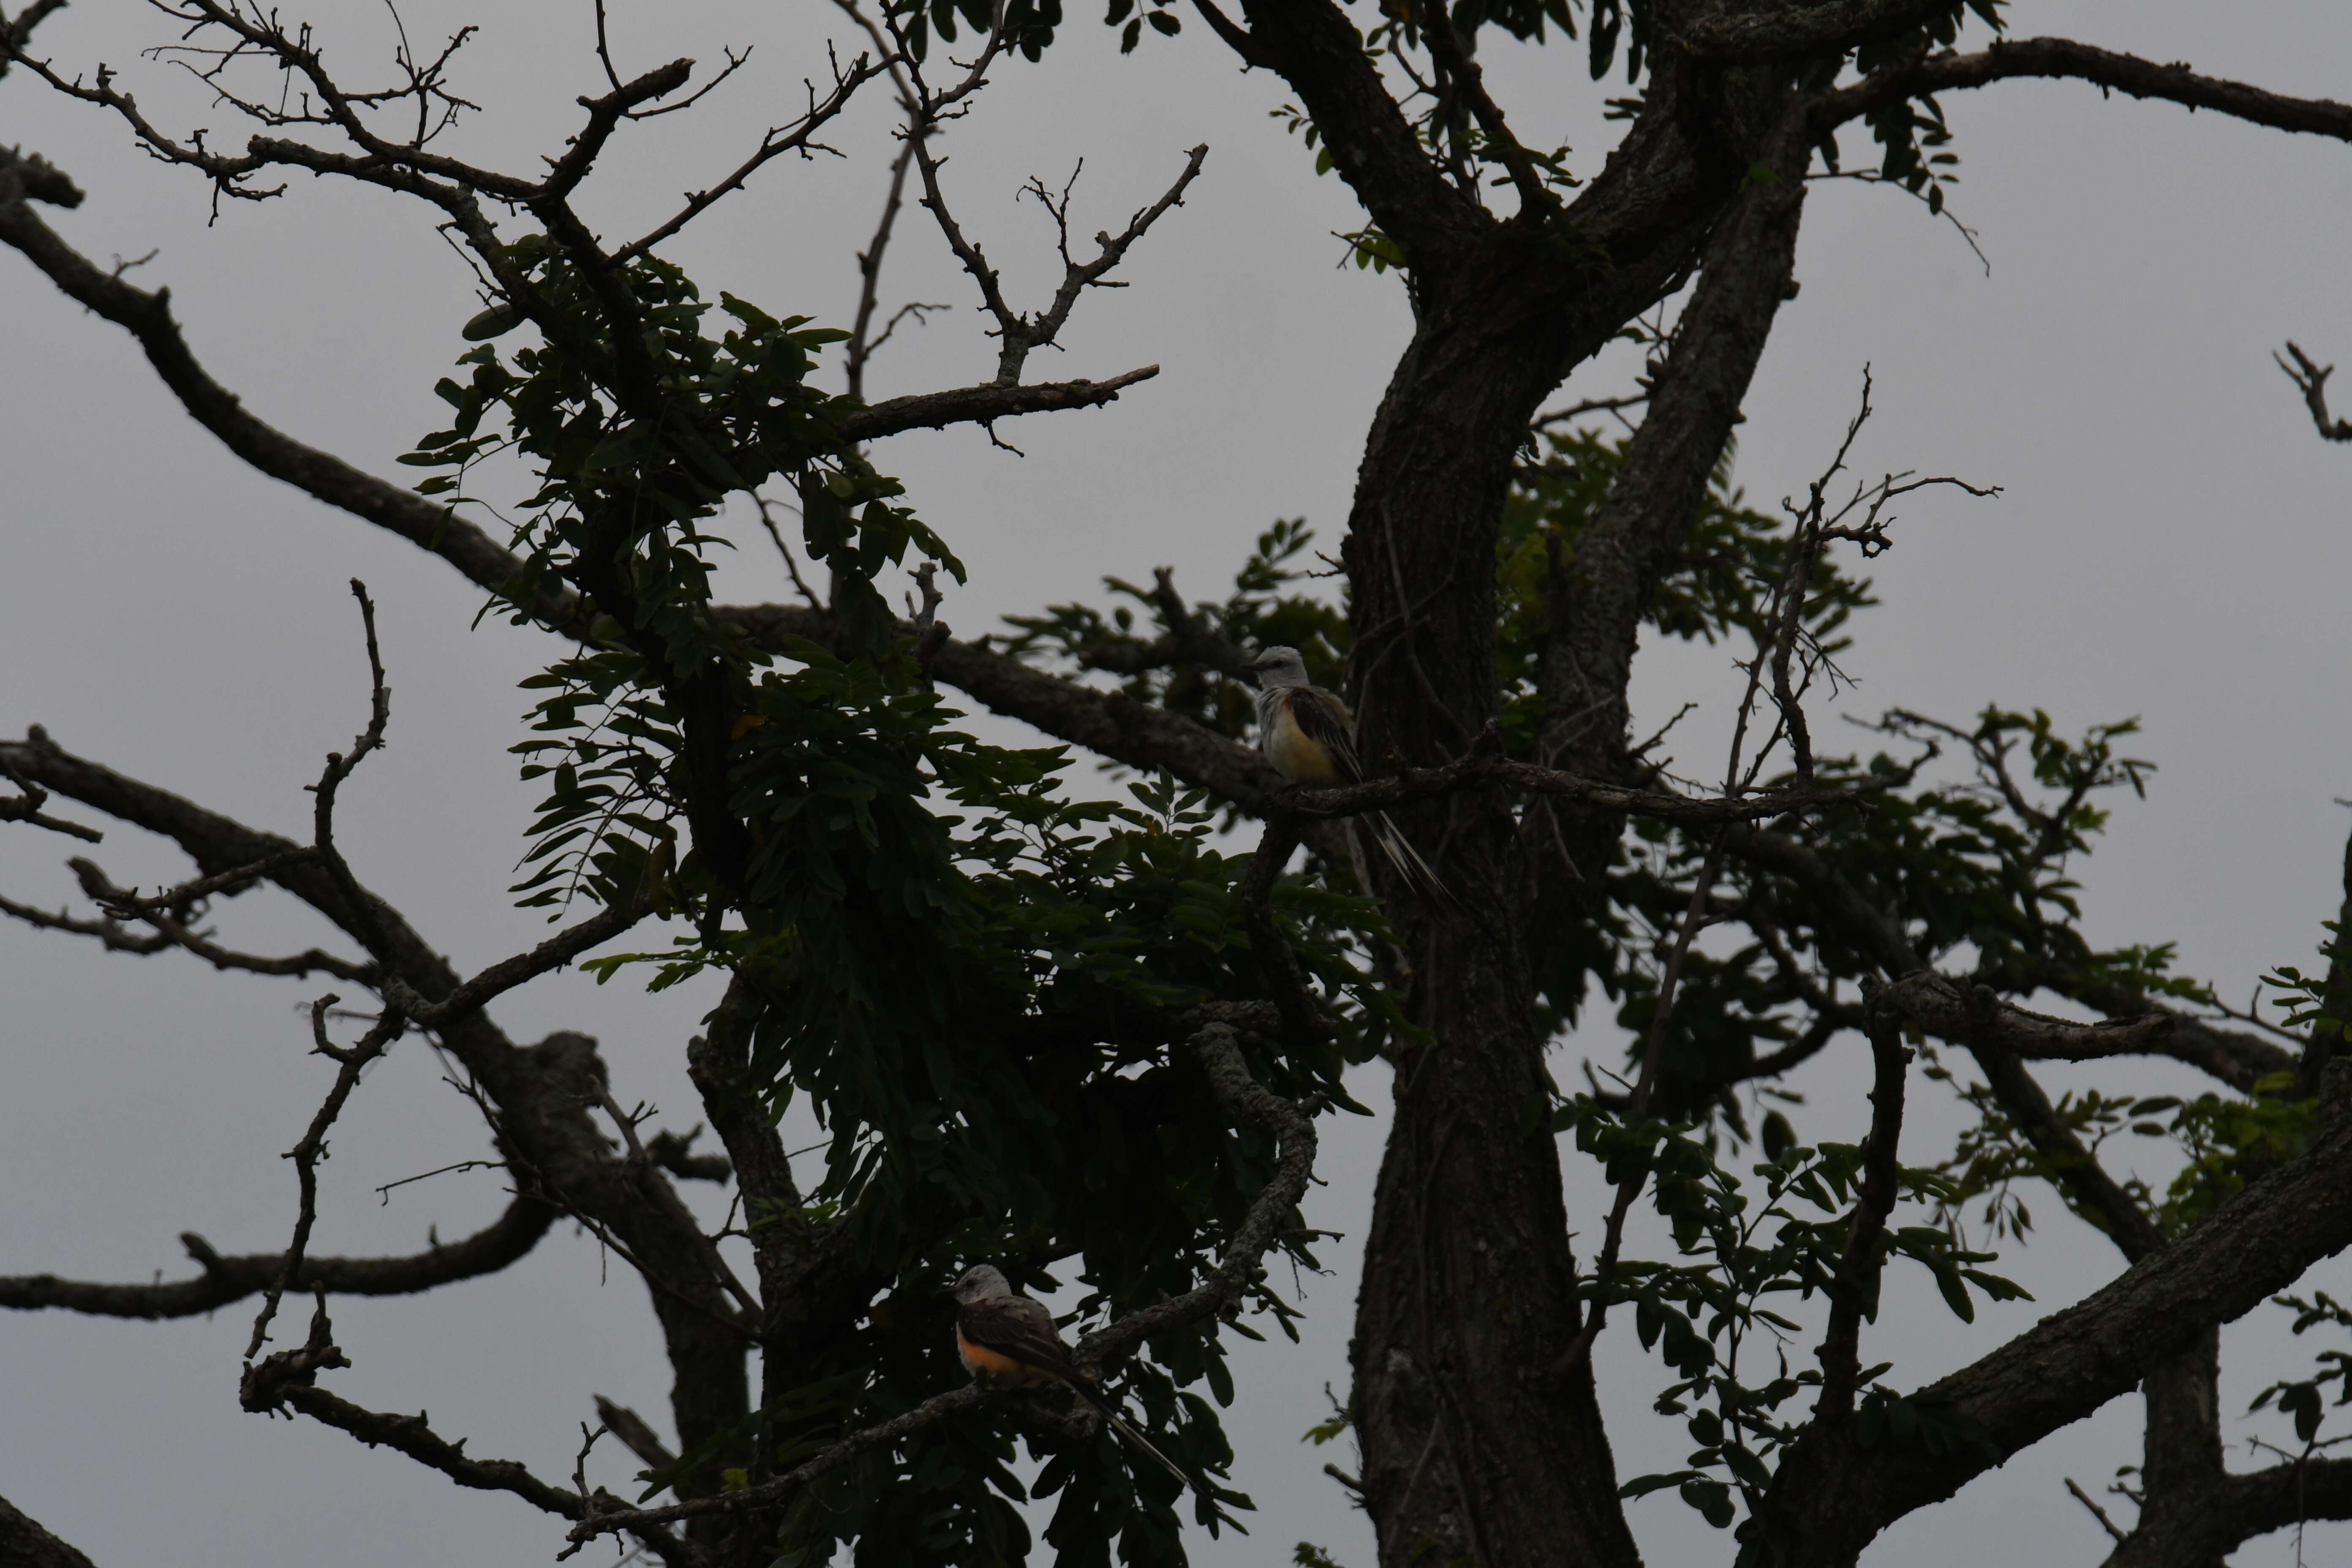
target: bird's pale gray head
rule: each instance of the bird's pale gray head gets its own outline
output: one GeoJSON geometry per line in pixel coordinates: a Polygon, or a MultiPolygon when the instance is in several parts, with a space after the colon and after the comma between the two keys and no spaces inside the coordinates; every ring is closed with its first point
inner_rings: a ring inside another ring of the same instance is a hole
{"type": "Polygon", "coordinates": [[[951,1290],[954,1300],[965,1304],[1013,1294],[1011,1286],[1002,1272],[992,1266],[983,1264],[971,1267],[957,1280],[951,1290]]]}
{"type": "Polygon", "coordinates": [[[1301,654],[1295,648],[1278,646],[1265,648],[1249,666],[1261,688],[1297,687],[1310,684],[1301,654]]]}

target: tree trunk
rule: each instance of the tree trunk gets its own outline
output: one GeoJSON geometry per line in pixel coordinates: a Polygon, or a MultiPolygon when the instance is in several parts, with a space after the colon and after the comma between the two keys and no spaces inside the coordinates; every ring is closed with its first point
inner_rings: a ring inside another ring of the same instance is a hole
{"type": "MultiPolygon", "coordinates": [[[[1446,921],[1393,898],[1409,1012],[1432,1038],[1398,1063],[1393,1126],[1377,1185],[1352,1355],[1365,1491],[1385,1568],[1435,1561],[1505,1565],[1638,1563],[1587,1363],[1557,1369],[1580,1322],[1543,1053],[1548,1041],[1530,963],[1528,844],[1500,797],[1472,793],[1407,816],[1402,826],[1463,899],[1468,913],[1446,921]]],[[[1367,766],[1426,765],[1461,752],[1497,710],[1496,547],[1513,460],[1541,400],[1624,322],[1675,287],[1727,205],[1755,218],[1725,226],[1743,250],[1698,318],[1716,324],[1678,367],[1685,380],[1704,383],[1698,415],[1670,414],[1674,447],[1653,465],[1682,470],[1633,521],[1646,530],[1609,640],[1630,656],[1639,600],[1681,535],[1729,428],[1786,282],[1802,185],[1746,202],[1719,125],[1691,138],[1671,72],[1592,198],[1643,163],[1675,167],[1678,200],[1633,217],[1617,209],[1544,229],[1521,218],[1502,226],[1469,263],[1418,281],[1419,326],[1372,426],[1345,547],[1357,624],[1351,672],[1367,766]],[[1606,218],[1642,237],[1564,289],[1559,238],[1606,218]]],[[[1803,161],[1803,139],[1763,114],[1788,101],[1780,89],[1731,95],[1782,136],[1735,136],[1728,143],[1803,161]]],[[[1622,755],[1624,658],[1607,672],[1606,743],[1579,747],[1589,757],[1622,755]]]]}

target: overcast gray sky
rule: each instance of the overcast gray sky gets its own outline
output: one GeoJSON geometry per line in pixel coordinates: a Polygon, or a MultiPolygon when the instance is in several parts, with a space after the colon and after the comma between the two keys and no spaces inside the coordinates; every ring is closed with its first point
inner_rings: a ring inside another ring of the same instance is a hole
{"type": "MultiPolygon", "coordinates": [[[[1953,230],[1897,193],[1832,184],[1810,204],[1800,278],[1749,401],[1737,478],[1763,504],[1801,488],[1834,445],[1868,362],[1879,390],[1860,466],[1957,473],[2005,489],[1993,502],[1921,496],[1874,572],[1885,605],[1859,624],[1851,712],[1903,705],[1959,719],[1989,702],[2047,708],[2063,729],[2137,714],[2160,773],[2084,870],[2095,939],[2179,942],[2185,967],[2242,995],[2270,965],[2305,962],[2335,902],[2352,778],[2352,697],[2344,679],[2351,448],[2321,444],[2268,353],[2292,335],[2324,361],[2352,356],[2342,279],[2352,223],[2352,149],[2059,84],[2014,83],[1948,101],[1962,162],[1955,205],[1992,261],[1989,278],[1953,230]]],[[[373,586],[395,698],[391,746],[347,791],[341,837],[358,869],[467,971],[539,938],[504,894],[531,797],[506,752],[543,637],[469,621],[479,597],[435,560],[246,470],[184,416],[130,342],[0,256],[0,731],[44,721],[64,745],[266,827],[301,834],[319,760],[361,724],[365,679],[345,578],[373,586]]],[[[973,570],[943,614],[961,631],[1169,563],[1197,595],[1215,589],[1270,519],[1304,514],[1334,542],[1370,414],[1406,327],[1397,283],[1336,266],[1360,214],[1272,117],[1286,95],[1189,32],[1121,60],[1085,5],[1043,66],[1008,66],[950,139],[952,198],[1024,304],[1055,278],[1044,215],[1013,193],[1083,158],[1080,232],[1125,219],[1209,142],[1203,177],[1033,374],[1099,376],[1156,362],[1162,374],[1108,409],[1005,426],[1024,460],[964,430],[895,439],[881,454],[973,570]]],[[[0,929],[0,1270],[131,1280],[184,1273],[183,1229],[237,1252],[281,1246],[293,1207],[286,1149],[328,1084],[296,1012],[320,987],[215,974],[184,955],[134,961],[11,925],[0,929]]],[[[257,1420],[235,1407],[243,1309],[213,1321],[147,1326],[41,1314],[0,1319],[0,1489],[107,1567],[163,1561],[376,1564],[543,1561],[558,1532],[520,1503],[469,1492],[313,1425],[257,1420]]],[[[90,192],[83,210],[49,218],[89,255],[153,258],[198,354],[264,418],[378,472],[442,416],[429,387],[457,351],[473,285],[419,205],[298,178],[282,200],[209,214],[202,184],[139,156],[120,126],[16,73],[0,86],[0,140],[49,155],[90,192]]],[[[640,1287],[567,1234],[503,1275],[425,1298],[338,1305],[341,1393],[565,1475],[593,1391],[664,1417],[667,1373],[640,1287]]],[[[1344,1386],[1355,1261],[1381,1124],[1333,1122],[1310,1219],[1350,1235],[1306,1288],[1307,1344],[1241,1347],[1236,1481],[1262,1505],[1249,1538],[1200,1546],[1204,1564],[1283,1563],[1301,1538],[1369,1564],[1370,1533],[1298,1436],[1344,1386]]],[[[586,205],[608,232],[641,231],[793,111],[835,24],[829,6],[622,3],[613,12],[625,69],[754,42],[751,65],[695,112],[651,121],[615,144],[586,205]]],[[[887,155],[888,104],[876,92],[834,138],[845,158],[780,163],[670,248],[706,290],[845,322],[887,155]]],[[[475,1121],[415,1041],[374,1071],[337,1130],[317,1247],[361,1255],[468,1231],[502,1205],[494,1172],[372,1189],[482,1150],[475,1121]]],[[[2060,1480],[2097,1487],[2137,1454],[2137,1405],[2124,1399],[1887,1534],[1866,1561],[1932,1568],[2000,1561],[2096,1562],[2105,1540],[2060,1480]]],[[[2175,0],[2013,5],[2016,32],[2059,32],[2306,96],[2352,96],[2352,31],[2330,0],[2225,7],[2175,0]]],[[[485,110],[457,135],[465,156],[527,172],[599,87],[586,5],[405,5],[412,39],[483,21],[456,79],[485,110]]],[[[2115,1272],[2111,1249],[2045,1200],[2041,1239],[2007,1266],[2038,1295],[1949,1332],[1922,1282],[1898,1277],[1874,1352],[1906,1386],[1963,1363],[2115,1272]]],[[[710,994],[541,980],[499,1007],[516,1037],[572,1026],[599,1036],[621,1093],[697,1121],[680,1050],[710,994]]],[[[914,210],[891,257],[887,297],[956,305],[885,351],[868,386],[880,396],[986,379],[993,363],[965,281],[914,210]]],[[[160,123],[226,125],[184,78],[135,56],[169,31],[129,0],[84,0],[39,34],[61,66],[114,65],[160,123]]],[[[1568,141],[1589,174],[1612,140],[1576,54],[1489,48],[1488,74],[1530,142],[1568,141]]],[[[1699,700],[1681,755],[1704,772],[1734,695],[1723,650],[1670,646],[1644,655],[1637,721],[1699,700]]],[[[1679,1465],[1681,1429],[1645,1415],[1662,1374],[1621,1327],[1596,1356],[1624,1475],[1679,1465]]],[[[2229,1331],[2223,1399],[2236,1463],[2251,1393],[2305,1357],[2269,1312],[2229,1331]]],[[[1727,1562],[1730,1545],[1665,1492],[1631,1506],[1653,1563],[1727,1562]]],[[[60,839],[0,832],[0,889],[54,906],[73,895],[60,839]]],[[[307,4],[341,70],[378,67],[393,37],[380,5],[307,4]]],[[[1837,1049],[1803,1076],[1809,1136],[1853,1135],[1862,1093],[1837,1049]]],[[[222,912],[239,946],[299,948],[327,934],[281,900],[257,893],[222,912]]],[[[168,881],[184,863],[125,829],[95,853],[118,882],[168,881]]],[[[777,596],[783,582],[754,529],[722,583],[730,598],[777,596]]],[[[1957,1119],[1923,1094],[1912,1150],[1948,1139],[1957,1119]]],[[[1600,1184],[1570,1158],[1570,1213],[1592,1215],[1600,1184]]],[[[2242,1565],[2292,1563],[2282,1536],[2240,1552],[2242,1565]]],[[[2309,1562],[2341,1561],[2352,1531],[2310,1537],[2309,1562]]],[[[1572,394],[1613,387],[1614,361],[1580,374],[1572,394]]],[[[2352,1287],[2338,1259],[2305,1285],[2352,1287]]]]}

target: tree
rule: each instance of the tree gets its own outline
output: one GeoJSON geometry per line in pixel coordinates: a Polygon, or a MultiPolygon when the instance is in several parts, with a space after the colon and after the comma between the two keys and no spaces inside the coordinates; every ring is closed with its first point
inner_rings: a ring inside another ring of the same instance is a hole
{"type": "MultiPolygon", "coordinates": [[[[938,1288],[981,1256],[1042,1283],[1060,1266],[1089,1290],[1081,1348],[1199,1479],[1211,1525],[1244,1499],[1223,1485],[1220,1323],[1286,1313],[1268,1256],[1312,1257],[1296,1205],[1313,1164],[1313,1118],[1347,1099],[1342,1068],[1378,1054],[1398,1070],[1343,1419],[1362,1450],[1351,1479],[1392,1562],[1625,1562],[1634,1555],[1619,1495],[1674,1486],[1754,1563],[1848,1563],[1880,1529],[2144,1384],[2150,1412],[2138,1514],[2116,1562],[2211,1562],[2250,1534],[2352,1510],[2341,1462],[2318,1453],[2321,1397],[2342,1361],[2267,1397],[2294,1421],[2301,1450],[2273,1469],[2222,1469],[2215,1392],[2218,1331],[2351,1240],[2339,967],[2276,980],[2290,1023],[2235,1016],[2158,949],[2098,950],[2081,932],[2069,868],[2145,770],[2127,725],[2069,739],[2038,713],[1951,723],[1899,711],[1884,720],[1883,755],[1822,752],[1805,700],[1836,679],[1842,626],[1870,601],[1850,558],[1889,544],[1886,507],[1923,482],[1853,480],[1845,450],[1783,519],[1750,511],[1723,483],[1723,458],[1793,259],[1808,184],[1861,121],[1882,145],[1876,176],[1941,209],[1952,156],[1936,100],[2014,76],[2067,77],[2263,123],[2352,138],[2352,113],[2060,39],[1962,46],[1961,26],[1999,27],[1990,5],[1398,9],[1353,19],[1320,0],[1198,18],[1248,66],[1279,77],[1297,127],[1363,204],[1363,265],[1396,269],[1412,296],[1415,330],[1369,437],[1341,560],[1344,609],[1300,588],[1308,541],[1270,531],[1223,603],[1190,604],[1168,579],[1126,591],[1144,616],[1061,606],[1024,621],[1006,648],[957,640],[938,618],[937,574],[961,572],[870,453],[892,433],[1101,403],[1149,373],[1024,384],[1026,363],[1198,173],[1022,314],[954,216],[936,146],[994,65],[1054,45],[1057,13],[1033,6],[848,14],[870,46],[732,175],[614,246],[581,217],[596,158],[635,118],[686,102],[687,64],[609,77],[544,174],[478,168],[437,148],[462,105],[444,54],[403,55],[393,86],[352,89],[275,16],[191,0],[180,49],[261,132],[240,154],[152,123],[107,73],[51,64],[29,47],[47,4],[10,22],[3,60],[128,122],[226,198],[268,196],[275,170],[341,177],[423,200],[463,243],[483,279],[463,369],[411,490],[302,445],[249,416],[188,349],[162,292],[91,264],[33,205],[80,198],[68,174],[23,153],[0,169],[0,236],[68,295],[132,336],[209,431],[261,470],[433,551],[507,612],[562,639],[541,679],[526,763],[548,799],[519,894],[593,910],[548,942],[466,980],[375,897],[335,847],[341,781],[383,741],[383,670],[359,742],[329,763],[308,844],[261,836],[37,733],[1,749],[28,826],[89,837],[58,801],[168,835],[197,877],[154,895],[77,866],[96,914],[18,916],[138,952],[184,948],[224,966],[324,973],[379,999],[356,1044],[312,1012],[334,1090],[297,1149],[302,1203],[289,1247],[148,1288],[11,1280],[0,1300],[143,1317],[262,1297],[240,1393],[682,1562],[765,1560],[849,1542],[872,1561],[993,1559],[1024,1553],[1009,1426],[1050,1456],[1048,1542],[1075,1561],[1179,1555],[1174,1486],[1052,1400],[995,1398],[961,1383],[938,1288]],[[419,1418],[340,1398],[328,1294],[404,1291],[494,1270],[530,1248],[557,1216],[582,1222],[645,1277],[676,1373],[677,1450],[613,1409],[604,1420],[677,1500],[650,1509],[469,1457],[419,1418]],[[845,334],[723,296],[715,312],[658,247],[862,93],[893,97],[906,122],[887,212],[909,182],[971,275],[1000,334],[993,384],[866,405],[859,375],[878,328],[874,291],[845,334]],[[516,1193],[490,1231],[406,1260],[315,1257],[315,1168],[359,1070],[408,1031],[426,1033],[462,1069],[516,1193]],[[1966,1225],[1980,1201],[2000,1238],[2029,1223],[2020,1184],[2043,1180],[2114,1240],[2127,1265],[2106,1288],[1950,1378],[1906,1394],[1863,1370],[1883,1268],[1925,1267],[1960,1315],[2011,1290],[1966,1225]],[[666,921],[669,948],[587,960],[657,984],[728,977],[689,1060],[724,1171],[603,1089],[594,1049],[574,1035],[516,1046],[484,1009],[514,984],[666,921]],[[1487,26],[1577,38],[1638,92],[1608,166],[1579,185],[1561,157],[1522,146],[1477,61],[1487,26]],[[1674,779],[1631,731],[1628,683],[1641,628],[1748,650],[1742,743],[1717,789],[1674,779]],[[1299,792],[1248,749],[1244,659],[1291,641],[1360,712],[1362,749],[1388,775],[1347,791],[1299,792]],[[1655,1350],[1698,1450],[1683,1472],[1615,1473],[1589,1357],[1609,1322],[1655,1350]],[[805,553],[831,574],[798,605],[719,605],[708,587],[729,497],[788,488],[805,553]],[[1853,1142],[1798,1141],[1731,1093],[1850,1037],[1869,1041],[1871,1120],[1853,1142]],[[198,923],[211,900],[268,881],[327,915],[362,956],[257,960],[198,923]],[[1056,757],[984,745],[952,729],[933,683],[1146,775],[1130,805],[1073,801],[1055,785],[1056,757]],[[1628,331],[1655,349],[1622,441],[1542,406],[1569,371],[1628,331]],[[2026,1064],[2155,1056],[2215,1080],[2187,1101],[2131,1094],[2048,1100],[2026,1064]],[[1618,1087],[1569,1094],[1546,1073],[1549,1042],[1590,1024],[1597,986],[1640,1037],[1618,1087]],[[1378,807],[1466,895],[1460,915],[1413,900],[1343,824],[1378,807]],[[1979,1112],[1949,1159],[1906,1166],[1899,1142],[1914,1063],[1979,1112]],[[2108,1132],[2138,1124],[2179,1139],[2183,1179],[2164,1194],[2117,1182],[2096,1158],[2108,1132]],[[721,1176],[739,1192],[756,1278],[745,1281],[679,1201],[671,1180],[721,1176]],[[1561,1142],[1606,1163],[1618,1200],[1580,1264],[1561,1194],[1561,1142]],[[773,1132],[787,1098],[821,1106],[824,1173],[804,1182],[773,1132]],[[1622,1256],[1627,1215],[1648,1197],[1683,1257],[1622,1256]],[[287,1299],[316,1296],[302,1342],[263,1352],[287,1299]],[[894,617],[881,584],[912,555],[922,600],[894,617]],[[474,520],[527,491],[509,547],[474,520]],[[1251,852],[1229,854],[1219,815],[1265,823],[1251,852]],[[845,344],[841,394],[819,389],[820,355],[845,344]]],[[[1129,47],[1183,31],[1165,5],[1110,18],[1129,47]]]]}

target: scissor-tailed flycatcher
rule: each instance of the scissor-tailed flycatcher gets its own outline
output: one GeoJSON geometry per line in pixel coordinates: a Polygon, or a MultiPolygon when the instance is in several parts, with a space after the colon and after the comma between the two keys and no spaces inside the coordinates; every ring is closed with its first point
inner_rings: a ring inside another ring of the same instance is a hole
{"type": "MultiPolygon", "coordinates": [[[[1344,701],[1336,694],[1310,684],[1300,654],[1289,647],[1265,648],[1250,666],[1260,686],[1256,700],[1261,751],[1283,776],[1295,784],[1341,788],[1363,782],[1364,776],[1356,750],[1353,720],[1344,701]]],[[[1460,908],[1453,895],[1382,812],[1365,813],[1373,838],[1419,896],[1444,909],[1460,908]]]]}
{"type": "Polygon", "coordinates": [[[978,1265],[965,1271],[951,1289],[958,1304],[957,1347],[965,1366],[980,1380],[1029,1387],[1051,1381],[1063,1381],[1102,1413],[1112,1426],[1180,1480],[1200,1492],[1199,1485],[1131,1426],[1073,1361],[1058,1333],[1050,1310],[1040,1302],[1014,1292],[1003,1274],[992,1266],[978,1265]]]}

